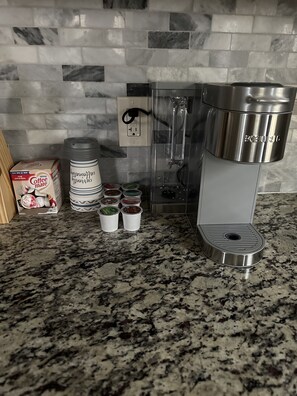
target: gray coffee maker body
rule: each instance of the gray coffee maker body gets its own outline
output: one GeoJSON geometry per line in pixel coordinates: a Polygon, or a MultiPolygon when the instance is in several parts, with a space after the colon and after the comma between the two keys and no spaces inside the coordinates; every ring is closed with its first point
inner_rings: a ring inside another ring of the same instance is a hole
{"type": "Polygon", "coordinates": [[[199,234],[205,255],[214,261],[226,265],[241,268],[251,267],[262,258],[265,240],[252,224],[257,195],[261,164],[278,161],[283,158],[290,120],[297,89],[278,84],[256,83],[236,83],[231,85],[223,84],[207,84],[203,85],[201,107],[199,113],[199,133],[203,136],[204,142],[203,149],[195,143],[202,140],[192,133],[189,159],[188,196],[187,211],[199,234]]]}

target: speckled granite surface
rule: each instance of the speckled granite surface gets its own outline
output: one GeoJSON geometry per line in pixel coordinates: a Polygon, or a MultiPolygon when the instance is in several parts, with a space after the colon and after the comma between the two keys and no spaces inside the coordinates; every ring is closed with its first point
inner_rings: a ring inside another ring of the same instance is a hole
{"type": "Polygon", "coordinates": [[[0,227],[0,350],[0,395],[181,395],[297,395],[297,241],[296,237],[297,199],[296,194],[276,195],[263,195],[258,198],[255,222],[267,241],[264,258],[251,272],[248,279],[241,273],[228,268],[223,268],[202,257],[194,234],[183,216],[172,216],[152,218],[146,213],[140,232],[136,234],[125,233],[122,229],[112,234],[102,234],[96,215],[75,213],[65,205],[58,216],[31,218],[16,217],[10,225],[0,227]]]}

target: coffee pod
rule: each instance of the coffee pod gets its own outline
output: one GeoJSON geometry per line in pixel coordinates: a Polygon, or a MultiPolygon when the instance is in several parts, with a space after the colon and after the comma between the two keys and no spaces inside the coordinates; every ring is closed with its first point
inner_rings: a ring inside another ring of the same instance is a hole
{"type": "Polygon", "coordinates": [[[99,209],[98,212],[100,218],[100,222],[102,231],[107,232],[113,232],[117,230],[118,228],[119,215],[120,211],[117,207],[111,206],[107,206],[99,209]]]}
{"type": "Polygon", "coordinates": [[[126,231],[134,232],[139,230],[141,221],[141,215],[143,211],[144,210],[140,207],[136,206],[129,206],[121,208],[121,211],[123,219],[123,224],[126,231]]]}

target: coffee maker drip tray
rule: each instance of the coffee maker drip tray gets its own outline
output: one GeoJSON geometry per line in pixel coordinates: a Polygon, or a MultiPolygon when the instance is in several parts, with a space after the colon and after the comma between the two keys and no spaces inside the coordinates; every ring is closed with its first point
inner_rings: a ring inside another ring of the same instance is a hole
{"type": "Polygon", "coordinates": [[[257,263],[262,257],[265,244],[265,240],[252,224],[213,224],[201,225],[198,225],[198,231],[202,240],[203,250],[206,256],[217,263],[238,268],[247,268],[257,263]]]}

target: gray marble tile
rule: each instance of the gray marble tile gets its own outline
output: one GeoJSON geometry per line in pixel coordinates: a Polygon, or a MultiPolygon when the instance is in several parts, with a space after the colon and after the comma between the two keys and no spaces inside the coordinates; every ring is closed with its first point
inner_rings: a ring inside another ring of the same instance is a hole
{"type": "Polygon", "coordinates": [[[0,26],[34,26],[33,23],[33,16],[32,9],[28,8],[17,8],[3,7],[2,9],[1,7],[0,18],[0,26]]]}
{"type": "Polygon", "coordinates": [[[0,113],[22,113],[21,99],[0,99],[0,113]]]}
{"type": "Polygon", "coordinates": [[[125,65],[125,50],[116,48],[91,48],[84,47],[82,50],[82,56],[85,64],[98,65],[98,64],[105,65],[125,65]]]}
{"type": "Polygon", "coordinates": [[[297,37],[295,36],[293,45],[292,50],[293,52],[297,52],[297,37]]]}
{"type": "Polygon", "coordinates": [[[182,82],[183,81],[188,81],[188,72],[186,68],[164,67],[148,67],[147,70],[147,76],[148,80],[152,82],[159,81],[169,82],[174,81],[174,82],[178,81],[182,82]]]}
{"type": "Polygon", "coordinates": [[[277,3],[277,12],[276,10],[277,15],[290,16],[297,16],[297,14],[296,1],[292,0],[278,0],[277,3]]]}
{"type": "Polygon", "coordinates": [[[140,84],[134,83],[128,83],[127,86],[127,96],[150,96],[150,88],[149,84],[145,83],[144,84],[138,83],[140,84]]]}
{"type": "Polygon", "coordinates": [[[129,159],[128,166],[128,172],[133,172],[137,171],[142,173],[147,172],[149,172],[150,168],[150,147],[128,147],[127,150],[127,155],[129,159]]]}
{"type": "Polygon", "coordinates": [[[291,139],[292,143],[297,143],[297,129],[293,129],[292,134],[292,135],[291,139]]]}
{"type": "Polygon", "coordinates": [[[123,35],[123,41],[122,46],[125,47],[137,47],[146,48],[147,46],[148,39],[148,35],[146,31],[134,31],[126,29],[122,31],[123,35]]]}
{"type": "Polygon", "coordinates": [[[77,129],[86,128],[86,119],[85,115],[65,114],[57,114],[53,115],[51,114],[45,116],[46,128],[51,129],[77,129]]]}
{"type": "Polygon", "coordinates": [[[59,29],[60,40],[62,45],[82,46],[95,47],[110,47],[114,48],[131,47],[147,47],[147,32],[139,31],[134,31],[118,29],[71,29],[59,29]]]}
{"type": "Polygon", "coordinates": [[[259,34],[232,34],[231,46],[231,50],[243,50],[248,51],[246,50],[255,51],[269,51],[270,49],[272,37],[271,35],[259,34]]]}
{"type": "Polygon", "coordinates": [[[83,97],[85,96],[83,86],[81,82],[61,82],[43,81],[45,82],[41,82],[42,92],[43,96],[48,97],[83,97]]]}
{"type": "Polygon", "coordinates": [[[249,33],[252,31],[254,18],[252,16],[230,15],[213,15],[212,24],[212,32],[235,33],[249,33]]]}
{"type": "Polygon", "coordinates": [[[63,158],[63,144],[35,144],[33,145],[25,144],[23,145],[11,145],[10,148],[14,161],[17,162],[21,160],[30,160],[38,158],[42,159],[53,158],[63,158]]]}
{"type": "Polygon", "coordinates": [[[123,30],[119,29],[106,29],[102,30],[96,29],[69,29],[64,28],[59,30],[60,40],[62,45],[81,46],[109,47],[123,47],[123,30]]]}
{"type": "Polygon", "coordinates": [[[211,27],[212,15],[207,15],[183,13],[170,13],[170,30],[175,31],[193,31],[206,32],[210,31],[211,27]]]}
{"type": "Polygon", "coordinates": [[[21,129],[19,130],[28,129],[44,129],[45,127],[45,120],[43,115],[34,115],[12,114],[14,115],[8,114],[0,114],[0,128],[5,129],[10,129],[14,130],[21,129]]]}
{"type": "Polygon", "coordinates": [[[151,48],[177,48],[184,49],[189,48],[189,33],[185,32],[149,32],[148,35],[148,47],[151,48]]]}
{"type": "Polygon", "coordinates": [[[104,98],[65,98],[65,105],[64,103],[66,113],[81,114],[106,114],[106,99],[104,98]]]}
{"type": "Polygon", "coordinates": [[[297,181],[287,181],[289,182],[284,181],[286,182],[281,182],[280,191],[280,192],[291,193],[296,193],[297,191],[297,181]]]}
{"type": "Polygon", "coordinates": [[[100,9],[104,8],[103,7],[103,0],[55,0],[56,7],[65,8],[79,9],[81,8],[100,9]]]}
{"type": "Polygon", "coordinates": [[[127,171],[128,159],[126,158],[99,158],[99,164],[101,176],[103,182],[126,182],[127,178],[127,171]]]}
{"type": "Polygon", "coordinates": [[[122,82],[129,83],[138,83],[147,82],[147,80],[146,69],[142,67],[122,66],[105,66],[105,81],[108,82],[114,82],[118,83],[122,82]]]}
{"type": "Polygon", "coordinates": [[[236,12],[237,14],[258,15],[264,15],[266,16],[270,15],[272,16],[276,14],[277,4],[277,0],[237,0],[236,3],[236,12]]]}
{"type": "Polygon", "coordinates": [[[295,17],[294,20],[293,25],[293,29],[292,33],[295,34],[297,33],[297,17],[295,17]]]}
{"type": "Polygon", "coordinates": [[[112,97],[110,98],[121,96],[126,96],[126,84],[124,83],[90,83],[86,82],[84,84],[85,96],[88,97],[100,98],[101,97],[112,97]]]}
{"type": "Polygon", "coordinates": [[[226,14],[235,13],[236,4],[236,0],[210,0],[212,1],[206,0],[194,0],[194,4],[193,6],[194,12],[204,13],[215,14],[226,14]]]}
{"type": "Polygon", "coordinates": [[[100,147],[100,157],[103,158],[127,158],[127,149],[122,147],[116,146],[107,146],[103,144],[101,144],[100,147]]]}
{"type": "Polygon", "coordinates": [[[106,9],[143,9],[147,8],[147,6],[148,0],[103,0],[103,8],[106,9]]]}
{"type": "Polygon", "coordinates": [[[0,27],[0,42],[1,46],[2,44],[6,45],[7,44],[13,44],[12,32],[10,27],[0,27]]]}
{"type": "MultiPolygon", "coordinates": [[[[75,9],[69,9],[47,8],[33,8],[34,22],[33,26],[42,27],[79,27],[80,23],[80,18],[79,11],[75,9]]],[[[19,24],[15,24],[12,26],[26,26],[25,24],[19,24]]],[[[31,26],[33,25],[26,25],[31,26]]]]}
{"type": "Polygon", "coordinates": [[[9,97],[7,98],[12,97],[18,98],[25,97],[38,97],[42,96],[42,91],[40,82],[32,82],[10,81],[0,81],[0,97],[4,97],[2,98],[9,97]]]}
{"type": "Polygon", "coordinates": [[[249,56],[249,52],[241,51],[211,51],[210,54],[209,63],[210,67],[246,67],[248,63],[249,56]]]}
{"type": "Polygon", "coordinates": [[[128,172],[127,175],[127,182],[131,183],[132,182],[139,182],[142,187],[143,194],[142,199],[142,201],[145,200],[144,196],[149,196],[149,190],[151,182],[151,177],[150,172],[128,172]],[[143,186],[147,189],[147,193],[146,191],[143,191],[143,186]]]}
{"type": "Polygon", "coordinates": [[[150,0],[149,3],[149,10],[156,11],[160,11],[181,12],[188,12],[192,11],[193,7],[193,0],[182,0],[184,1],[176,0],[165,0],[159,1],[161,0],[150,0]]]}
{"type": "Polygon", "coordinates": [[[265,69],[263,68],[248,68],[244,67],[246,68],[229,68],[228,73],[228,82],[235,82],[246,81],[250,82],[261,81],[265,81],[265,69]]]}
{"type": "Polygon", "coordinates": [[[231,34],[227,33],[220,33],[198,32],[192,32],[190,39],[190,48],[197,49],[221,50],[226,50],[230,49],[231,38],[231,34]]]}
{"type": "Polygon", "coordinates": [[[297,78],[297,70],[295,69],[287,69],[283,68],[279,69],[272,68],[268,68],[266,71],[266,81],[273,82],[278,82],[284,84],[296,84],[297,78]]]}
{"type": "Polygon", "coordinates": [[[288,61],[287,66],[289,68],[296,68],[297,66],[297,53],[290,53],[288,57],[288,61]]]}
{"type": "Polygon", "coordinates": [[[90,129],[101,129],[109,131],[110,130],[117,130],[117,116],[113,115],[87,115],[87,127],[90,129]]]}
{"type": "Polygon", "coordinates": [[[81,49],[73,47],[52,47],[38,46],[38,50],[40,62],[44,64],[55,64],[53,65],[62,64],[81,64],[82,60],[81,49]]]}
{"type": "Polygon", "coordinates": [[[205,66],[205,67],[209,66],[209,51],[200,50],[181,50],[169,49],[168,52],[168,65],[171,66],[177,66],[182,67],[187,64],[187,67],[196,66],[205,66]]]}
{"type": "Polygon", "coordinates": [[[18,70],[16,65],[7,64],[9,65],[0,65],[0,80],[19,80],[18,70]]]}
{"type": "Polygon", "coordinates": [[[95,137],[101,145],[101,143],[107,146],[118,146],[119,141],[118,132],[116,129],[112,130],[94,129],[88,129],[84,130],[68,130],[68,137],[82,137],[80,136],[89,137],[95,137]]]}
{"type": "Polygon", "coordinates": [[[114,98],[107,98],[106,101],[106,114],[117,114],[118,110],[117,105],[117,100],[114,98]]]}
{"type": "Polygon", "coordinates": [[[168,49],[130,49],[126,49],[126,61],[127,65],[136,66],[136,65],[153,66],[168,66],[168,49]]]}
{"type": "Polygon", "coordinates": [[[287,63],[288,55],[287,53],[277,52],[273,53],[263,52],[252,52],[254,51],[250,52],[249,57],[248,66],[257,68],[261,67],[272,68],[281,68],[285,67],[287,63]]]}
{"type": "Polygon", "coordinates": [[[104,29],[105,28],[125,28],[125,16],[124,12],[107,10],[101,11],[102,10],[97,10],[81,9],[80,12],[80,23],[82,27],[96,27],[104,29]]]}
{"type": "Polygon", "coordinates": [[[293,50],[294,44],[294,36],[288,35],[276,35],[278,36],[273,36],[272,39],[271,44],[270,51],[274,51],[289,52],[293,50]]]}
{"type": "Polygon", "coordinates": [[[273,192],[275,193],[280,192],[281,188],[281,182],[279,181],[272,181],[266,180],[266,181],[263,187],[262,186],[262,191],[260,190],[259,192],[265,192],[265,193],[269,192],[273,192]]]}
{"type": "Polygon", "coordinates": [[[34,47],[8,46],[4,46],[0,47],[0,63],[38,63],[37,49],[34,47]]]}
{"type": "Polygon", "coordinates": [[[26,114],[40,114],[59,113],[64,112],[64,100],[61,98],[47,98],[41,97],[43,98],[24,98],[22,99],[22,103],[23,113],[26,114]]]}
{"type": "Polygon", "coordinates": [[[22,6],[29,7],[36,6],[49,7],[54,7],[55,5],[55,0],[8,0],[8,4],[12,6],[22,6]]]}
{"type": "Polygon", "coordinates": [[[169,13],[163,12],[141,12],[126,11],[125,14],[126,27],[132,30],[148,30],[165,31],[169,30],[169,13]]]}
{"type": "Polygon", "coordinates": [[[59,66],[53,65],[26,65],[18,64],[17,67],[20,80],[35,81],[62,81],[62,68],[60,64],[59,66]]]}
{"type": "Polygon", "coordinates": [[[10,145],[20,145],[27,144],[28,142],[27,138],[27,134],[25,130],[3,130],[4,136],[7,144],[10,145]]]}
{"type": "Polygon", "coordinates": [[[255,16],[255,19],[253,28],[253,32],[256,33],[261,33],[282,34],[291,34],[293,29],[294,18],[292,17],[273,17],[259,16],[255,16]]]}
{"type": "Polygon", "coordinates": [[[69,65],[62,65],[63,75],[63,80],[66,81],[94,81],[98,82],[100,81],[104,81],[104,67],[102,66],[91,66],[69,65]]]}
{"type": "Polygon", "coordinates": [[[208,82],[216,82],[220,83],[223,82],[227,82],[227,75],[228,69],[226,68],[213,68],[207,67],[209,68],[197,67],[190,67],[188,70],[188,81],[199,82],[207,83],[208,82]]]}
{"type": "Polygon", "coordinates": [[[17,44],[40,45],[55,45],[59,44],[58,32],[56,28],[37,28],[13,27],[13,35],[14,43],[17,44]]]}
{"type": "Polygon", "coordinates": [[[28,130],[27,133],[28,144],[63,144],[65,139],[69,136],[67,136],[67,131],[66,129],[56,130],[50,129],[48,130],[28,130]]]}

